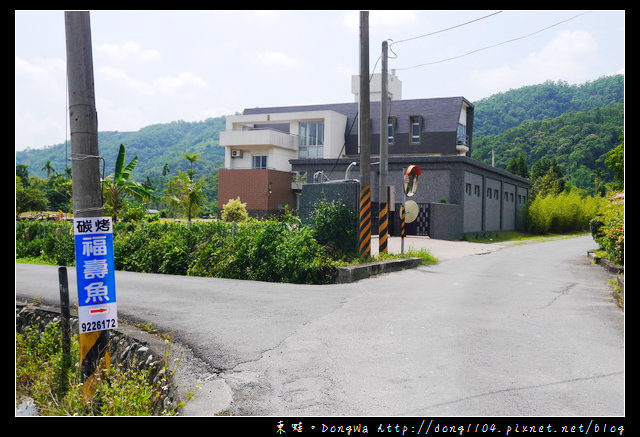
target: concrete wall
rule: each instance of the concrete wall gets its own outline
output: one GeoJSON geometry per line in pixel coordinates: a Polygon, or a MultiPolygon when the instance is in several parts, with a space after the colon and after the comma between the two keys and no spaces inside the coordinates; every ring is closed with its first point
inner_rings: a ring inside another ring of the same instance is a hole
{"type": "Polygon", "coordinates": [[[463,206],[464,210],[463,231],[465,232],[478,232],[482,230],[483,222],[482,214],[483,208],[483,197],[484,185],[482,176],[478,174],[467,171],[464,171],[464,177],[465,193],[463,206]]]}
{"type": "Polygon", "coordinates": [[[457,204],[431,203],[430,208],[430,225],[429,223],[430,238],[446,240],[455,240],[460,239],[463,235],[463,223],[462,206],[457,204]]]}
{"type": "Polygon", "coordinates": [[[358,215],[359,195],[359,183],[352,181],[344,181],[342,182],[307,184],[303,185],[301,194],[299,200],[299,214],[304,223],[309,218],[313,210],[315,204],[321,201],[342,201],[358,215]]]}
{"type": "Polygon", "coordinates": [[[485,180],[485,187],[484,194],[485,198],[484,221],[484,231],[497,231],[501,230],[501,224],[500,220],[501,216],[501,185],[499,180],[487,177],[485,180]]]}

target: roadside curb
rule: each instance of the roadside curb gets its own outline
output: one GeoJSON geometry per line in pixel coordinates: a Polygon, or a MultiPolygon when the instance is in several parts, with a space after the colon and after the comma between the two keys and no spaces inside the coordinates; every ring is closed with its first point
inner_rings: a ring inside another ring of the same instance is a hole
{"type": "Polygon", "coordinates": [[[338,275],[336,283],[349,283],[380,274],[416,267],[422,264],[423,258],[415,257],[401,259],[381,261],[377,262],[367,263],[352,266],[342,267],[338,269],[338,275]]]}
{"type": "Polygon", "coordinates": [[[606,258],[600,257],[595,254],[593,250],[587,251],[587,256],[593,259],[594,263],[599,265],[611,273],[618,274],[624,274],[624,267],[618,265],[613,263],[606,258]]]}

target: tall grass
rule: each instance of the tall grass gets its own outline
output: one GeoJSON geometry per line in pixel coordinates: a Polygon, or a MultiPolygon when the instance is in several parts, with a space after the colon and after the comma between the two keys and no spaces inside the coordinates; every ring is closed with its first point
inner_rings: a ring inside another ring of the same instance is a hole
{"type": "Polygon", "coordinates": [[[583,196],[573,190],[572,192],[564,192],[558,195],[540,196],[535,198],[529,205],[527,227],[529,232],[539,234],[576,232],[589,230],[589,221],[598,215],[609,203],[607,199],[597,196],[583,196]]]}

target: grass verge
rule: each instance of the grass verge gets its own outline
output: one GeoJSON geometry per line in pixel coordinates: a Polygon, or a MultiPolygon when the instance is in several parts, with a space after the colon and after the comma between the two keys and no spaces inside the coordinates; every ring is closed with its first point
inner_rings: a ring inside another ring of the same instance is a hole
{"type": "MultiPolygon", "coordinates": [[[[73,363],[62,352],[62,336],[59,322],[50,322],[42,333],[37,326],[27,327],[23,333],[16,333],[16,393],[32,398],[41,416],[167,416],[176,415],[175,411],[162,410],[161,387],[167,381],[159,381],[158,386],[154,386],[150,381],[149,372],[136,370],[119,366],[113,366],[99,373],[94,395],[89,400],[83,397],[83,387],[78,362],[73,363]]],[[[74,335],[71,340],[70,358],[79,356],[78,335],[74,335]]]]}

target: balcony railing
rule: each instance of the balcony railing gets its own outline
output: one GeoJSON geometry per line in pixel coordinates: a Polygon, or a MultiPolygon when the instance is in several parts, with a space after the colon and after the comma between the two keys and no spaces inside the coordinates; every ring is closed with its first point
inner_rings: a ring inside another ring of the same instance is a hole
{"type": "Polygon", "coordinates": [[[249,147],[252,146],[269,146],[283,148],[291,150],[297,150],[297,137],[289,134],[270,129],[258,129],[250,128],[241,130],[228,130],[220,132],[219,142],[221,146],[249,147]]]}

